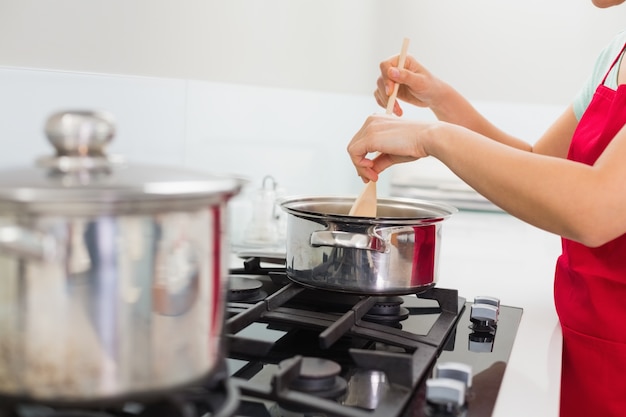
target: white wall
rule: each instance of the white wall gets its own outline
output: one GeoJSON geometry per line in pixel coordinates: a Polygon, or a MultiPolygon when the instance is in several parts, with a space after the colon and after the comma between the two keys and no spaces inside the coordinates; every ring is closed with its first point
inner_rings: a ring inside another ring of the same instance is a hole
{"type": "Polygon", "coordinates": [[[380,60],[398,52],[403,36],[411,38],[410,52],[418,57],[434,72],[455,85],[470,98],[477,100],[561,104],[568,102],[586,76],[599,49],[613,34],[622,29],[626,14],[626,6],[603,10],[593,7],[590,0],[300,0],[187,0],[178,2],[161,0],[116,0],[96,1],[74,0],[11,0],[0,2],[0,65],[115,74],[129,74],[215,81],[307,90],[317,90],[355,94],[370,94],[374,86],[380,60]]]}
{"type": "Polygon", "coordinates": [[[187,167],[202,171],[248,177],[258,188],[264,175],[270,175],[291,194],[356,194],[362,186],[345,150],[347,142],[358,129],[365,116],[375,111],[376,105],[369,96],[271,88],[204,81],[149,77],[87,74],[45,70],[27,70],[0,66],[0,112],[3,116],[0,126],[0,142],[6,151],[0,154],[0,169],[10,166],[32,166],[36,158],[54,153],[42,129],[47,118],[53,112],[70,109],[105,109],[116,117],[117,133],[107,153],[122,154],[131,163],[163,164],[187,167]],[[342,117],[335,116],[343,111],[342,117]]]}
{"type": "MultiPolygon", "coordinates": [[[[379,110],[371,96],[381,58],[397,53],[403,37],[411,37],[411,51],[436,73],[456,85],[497,124],[528,141],[534,141],[578,89],[599,50],[610,37],[622,28],[626,6],[605,10],[594,9],[589,0],[386,0],[187,0],[181,3],[161,0],[106,0],[0,1],[0,142],[8,152],[0,153],[0,166],[31,164],[34,158],[50,152],[41,129],[47,115],[62,108],[89,108],[111,110],[119,120],[119,133],[111,150],[126,155],[131,161],[182,165],[213,172],[238,174],[251,178],[257,187],[264,175],[273,175],[289,194],[357,194],[362,188],[344,148],[367,115],[379,110]]],[[[411,182],[415,177],[441,179],[451,174],[433,161],[401,165],[382,177],[378,193],[387,195],[390,181],[411,182]]],[[[425,109],[407,109],[407,117],[432,117],[425,109]]]]}

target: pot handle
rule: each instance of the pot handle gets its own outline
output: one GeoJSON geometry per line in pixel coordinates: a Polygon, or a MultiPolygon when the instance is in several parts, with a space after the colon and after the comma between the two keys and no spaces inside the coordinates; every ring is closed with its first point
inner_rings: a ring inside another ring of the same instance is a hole
{"type": "Polygon", "coordinates": [[[9,254],[20,258],[38,261],[46,261],[51,260],[54,256],[56,244],[53,238],[27,229],[19,226],[4,226],[0,228],[0,252],[9,254]]]}
{"type": "Polygon", "coordinates": [[[310,241],[311,246],[316,247],[325,246],[368,250],[384,253],[387,251],[386,242],[377,237],[364,234],[355,233],[340,231],[332,231],[324,230],[322,231],[315,231],[311,234],[310,241]]]}

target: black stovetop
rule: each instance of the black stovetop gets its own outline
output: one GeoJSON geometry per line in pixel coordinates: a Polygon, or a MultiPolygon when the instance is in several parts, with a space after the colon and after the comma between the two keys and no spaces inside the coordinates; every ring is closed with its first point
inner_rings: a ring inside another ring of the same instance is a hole
{"type": "Polygon", "coordinates": [[[306,288],[289,281],[281,268],[260,268],[259,259],[250,259],[244,268],[231,271],[230,281],[233,294],[228,304],[227,337],[228,366],[231,379],[239,389],[242,396],[237,416],[338,416],[371,417],[452,415],[472,417],[487,417],[491,416],[522,313],[522,309],[500,305],[497,324],[488,328],[477,328],[470,320],[471,303],[458,295],[456,290],[434,287],[422,293],[399,296],[357,296],[306,288]],[[448,362],[471,365],[474,384],[467,390],[465,406],[452,409],[433,408],[426,400],[426,380],[433,377],[434,365],[448,362]],[[323,387],[302,385],[311,378],[311,366],[320,374],[327,365],[336,370],[336,376],[324,376],[323,387]],[[344,389],[334,390],[334,383],[344,389]],[[249,295],[251,300],[241,300],[249,295]]]}

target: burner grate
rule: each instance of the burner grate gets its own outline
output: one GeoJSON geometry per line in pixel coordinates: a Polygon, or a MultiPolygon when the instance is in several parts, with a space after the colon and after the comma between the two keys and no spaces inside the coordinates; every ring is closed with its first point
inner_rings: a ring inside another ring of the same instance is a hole
{"type": "MultiPolygon", "coordinates": [[[[439,306],[439,317],[426,335],[419,335],[397,328],[364,320],[372,308],[386,297],[366,296],[357,297],[356,304],[345,304],[343,312],[339,311],[324,312],[307,309],[307,297],[314,300],[327,299],[335,293],[322,294],[326,291],[308,289],[292,282],[265,299],[251,306],[243,303],[228,303],[229,318],[226,327],[231,340],[236,333],[255,322],[280,323],[322,330],[318,338],[321,349],[328,349],[342,337],[349,335],[360,336],[375,341],[391,344],[411,351],[424,344],[438,347],[442,345],[454,327],[464,307],[465,299],[459,297],[456,290],[432,288],[415,296],[419,298],[435,300],[439,306]],[[304,300],[297,296],[304,295],[304,300]]],[[[252,355],[256,350],[250,348],[252,355]]]]}
{"type": "Polygon", "coordinates": [[[266,298],[255,303],[228,302],[227,337],[230,357],[247,363],[232,374],[232,379],[244,398],[271,402],[282,409],[305,411],[304,415],[330,415],[342,417],[377,417],[398,416],[414,397],[418,384],[427,378],[439,353],[447,347],[446,342],[455,331],[456,323],[465,306],[465,301],[456,290],[433,288],[421,293],[407,296],[435,302],[424,307],[401,306],[403,299],[398,297],[352,295],[314,289],[285,280],[285,275],[271,270],[263,284],[271,287],[266,298]],[[358,396],[348,386],[347,397],[341,400],[325,398],[293,389],[293,381],[299,379],[303,358],[313,356],[334,361],[353,374],[348,385],[359,379],[360,373],[367,374],[368,385],[358,390],[381,390],[365,401],[377,401],[376,405],[352,404],[358,396]],[[436,319],[425,334],[416,334],[384,321],[380,323],[370,321],[371,316],[376,314],[407,316],[422,308],[425,314],[435,315],[436,319]],[[267,341],[249,338],[238,333],[258,322],[272,328],[284,329],[285,333],[276,340],[267,341]]]}

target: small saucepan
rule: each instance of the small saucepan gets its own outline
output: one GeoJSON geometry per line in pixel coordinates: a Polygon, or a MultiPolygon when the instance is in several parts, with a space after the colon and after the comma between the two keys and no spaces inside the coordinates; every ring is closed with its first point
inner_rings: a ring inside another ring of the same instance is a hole
{"type": "Polygon", "coordinates": [[[350,197],[305,197],[288,197],[279,203],[287,215],[286,260],[287,276],[293,281],[312,288],[367,295],[398,295],[422,292],[435,285],[437,281],[442,222],[459,210],[447,204],[411,199],[391,198],[378,200],[378,217],[374,218],[348,216],[355,199],[350,197]]]}

